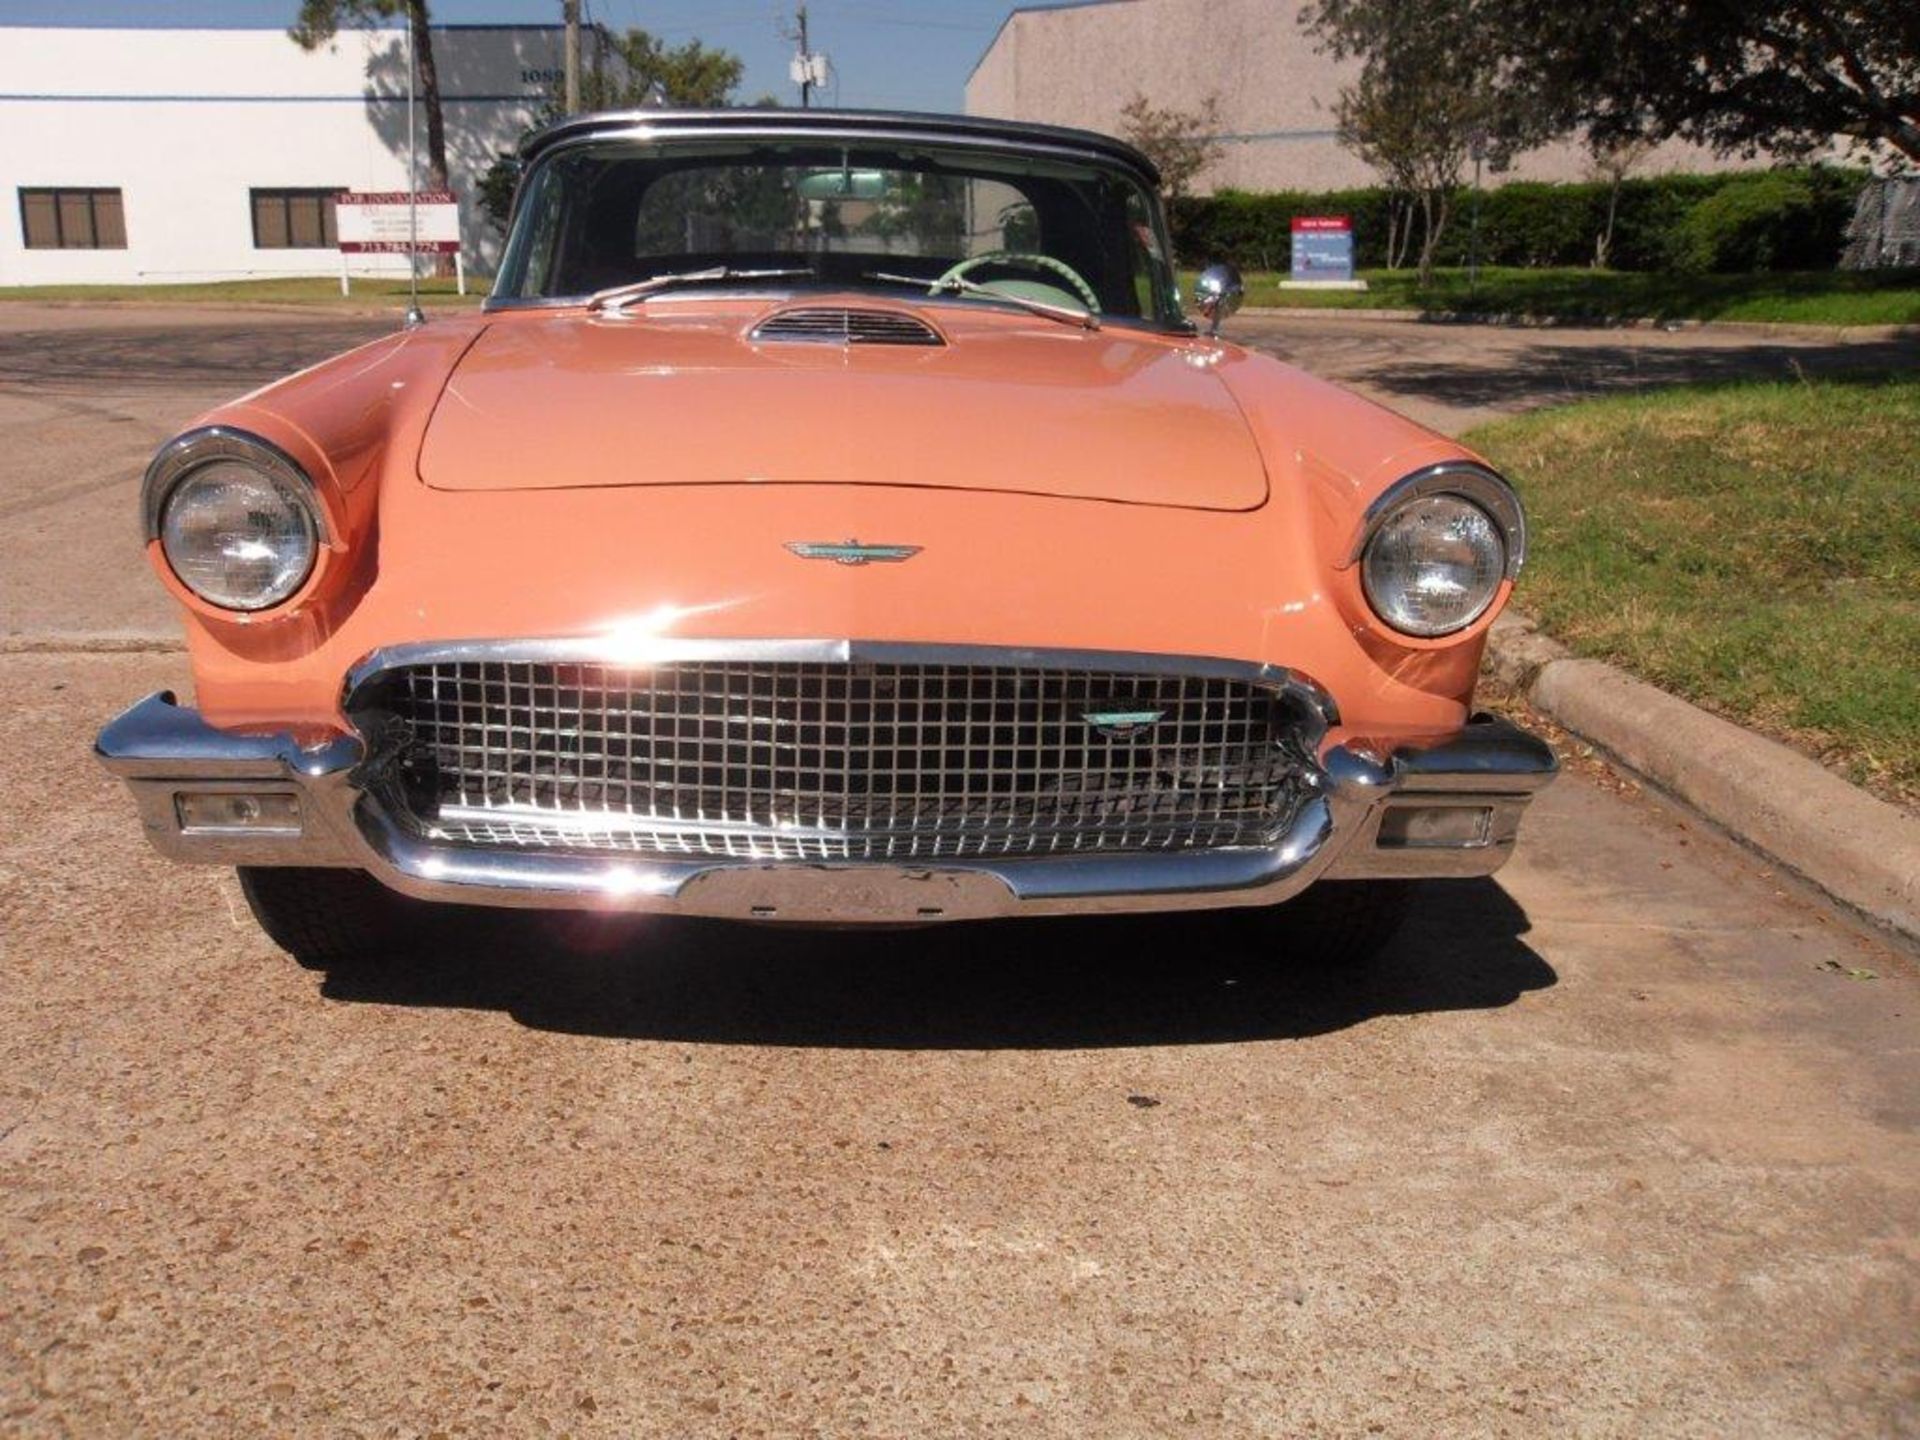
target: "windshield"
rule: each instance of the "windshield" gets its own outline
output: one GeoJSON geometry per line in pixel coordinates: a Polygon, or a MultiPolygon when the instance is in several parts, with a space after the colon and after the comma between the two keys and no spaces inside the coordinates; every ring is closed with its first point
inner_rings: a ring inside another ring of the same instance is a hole
{"type": "Polygon", "coordinates": [[[576,299],[658,277],[710,270],[803,270],[803,278],[732,279],[734,285],[820,285],[895,291],[922,280],[956,304],[990,304],[1012,297],[1159,325],[1182,325],[1157,204],[1125,169],[1093,161],[1064,161],[963,146],[800,142],[593,143],[556,152],[529,174],[494,295],[495,301],[576,299]]]}

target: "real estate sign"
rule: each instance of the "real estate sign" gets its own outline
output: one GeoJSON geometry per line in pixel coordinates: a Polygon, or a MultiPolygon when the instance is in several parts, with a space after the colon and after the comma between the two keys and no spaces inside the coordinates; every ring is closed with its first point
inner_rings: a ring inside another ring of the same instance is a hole
{"type": "Polygon", "coordinates": [[[411,217],[408,192],[343,192],[335,199],[338,247],[342,254],[387,253],[458,254],[460,249],[459,218],[456,196],[449,190],[417,192],[411,217]]]}
{"type": "Polygon", "coordinates": [[[1298,216],[1291,221],[1291,280],[1297,283],[1328,282],[1349,283],[1353,282],[1353,232],[1349,216],[1298,216]]]}

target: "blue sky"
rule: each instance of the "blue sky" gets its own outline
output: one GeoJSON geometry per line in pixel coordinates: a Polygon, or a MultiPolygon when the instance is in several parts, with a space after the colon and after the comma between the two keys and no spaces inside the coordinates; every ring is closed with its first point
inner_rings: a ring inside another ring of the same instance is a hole
{"type": "MultiPolygon", "coordinates": [[[[836,66],[838,94],[831,87],[819,103],[938,110],[960,110],[965,78],[1013,4],[1013,0],[809,0],[812,47],[827,52],[836,66]]],[[[590,17],[617,30],[639,25],[676,42],[695,37],[738,53],[747,63],[744,98],[768,92],[792,104],[798,100],[786,70],[793,45],[779,33],[794,8],[790,0],[583,0],[590,17]]],[[[298,0],[0,0],[0,24],[285,26],[297,10],[298,0]]],[[[434,20],[447,23],[558,22],[560,0],[431,0],[434,20]]]]}

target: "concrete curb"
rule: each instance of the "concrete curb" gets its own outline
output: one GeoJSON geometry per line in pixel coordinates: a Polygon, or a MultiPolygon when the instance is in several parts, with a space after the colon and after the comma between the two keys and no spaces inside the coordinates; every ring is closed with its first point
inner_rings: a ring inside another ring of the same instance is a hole
{"type": "Polygon", "coordinates": [[[1903,339],[1920,339],[1920,325],[1898,324],[1839,326],[1788,322],[1628,319],[1603,317],[1567,318],[1469,312],[1439,312],[1402,308],[1373,308],[1329,306],[1244,306],[1237,315],[1269,319],[1362,320],[1535,329],[1655,330],[1662,333],[1699,332],[1771,338],[1819,339],[1837,343],[1874,343],[1903,339]]]}
{"type": "Polygon", "coordinates": [[[1684,802],[1752,848],[1813,883],[1833,898],[1909,938],[1920,939],[1920,819],[1847,783],[1814,761],[1600,662],[1578,658],[1523,619],[1503,618],[1489,635],[1488,664],[1495,677],[1523,693],[1535,707],[1571,732],[1601,748],[1635,773],[1684,802]]]}

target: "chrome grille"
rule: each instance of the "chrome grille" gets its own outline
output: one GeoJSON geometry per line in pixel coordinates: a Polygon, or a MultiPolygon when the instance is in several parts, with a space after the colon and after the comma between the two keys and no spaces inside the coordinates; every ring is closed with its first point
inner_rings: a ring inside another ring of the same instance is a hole
{"type": "Polygon", "coordinates": [[[362,727],[398,720],[404,746],[383,801],[416,833],[461,844],[765,859],[870,860],[1224,847],[1261,842],[1293,815],[1301,774],[1281,695],[1247,679],[994,666],[724,660],[627,667],[582,663],[446,660],[386,671],[355,704],[362,727]]]}
{"type": "Polygon", "coordinates": [[[784,310],[757,324],[749,338],[758,341],[793,341],[844,344],[880,344],[936,347],[945,343],[929,324],[914,316],[896,311],[839,307],[807,307],[784,310]]]}

